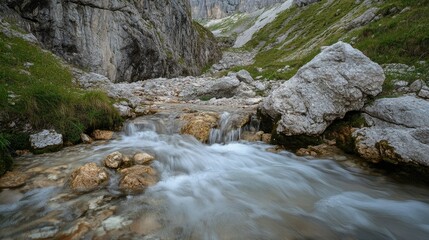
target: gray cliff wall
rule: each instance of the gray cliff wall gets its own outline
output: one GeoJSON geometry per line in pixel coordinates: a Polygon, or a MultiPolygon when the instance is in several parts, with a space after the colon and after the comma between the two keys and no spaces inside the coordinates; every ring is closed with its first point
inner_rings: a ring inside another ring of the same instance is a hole
{"type": "Polygon", "coordinates": [[[281,3],[287,0],[191,0],[192,12],[193,18],[198,19],[216,19],[225,17],[232,14],[236,12],[252,12],[262,8],[271,6],[277,3],[281,3]]]}
{"type": "Polygon", "coordinates": [[[221,54],[212,35],[192,22],[189,1],[183,0],[172,1],[162,0],[102,0],[98,1],[82,0],[59,1],[53,0],[22,0],[14,1],[8,0],[7,4],[31,24],[31,30],[43,45],[68,61],[85,69],[105,75],[115,82],[126,81],[130,82],[157,77],[172,77],[180,75],[198,75],[204,67],[220,58],[221,54]]]}

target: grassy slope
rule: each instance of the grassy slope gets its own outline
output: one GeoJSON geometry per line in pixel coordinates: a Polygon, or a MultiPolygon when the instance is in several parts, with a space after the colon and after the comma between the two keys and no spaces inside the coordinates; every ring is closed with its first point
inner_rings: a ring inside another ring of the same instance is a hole
{"type": "Polygon", "coordinates": [[[37,46],[18,38],[10,38],[0,33],[0,110],[2,123],[0,127],[0,149],[12,148],[12,150],[28,148],[28,134],[18,132],[5,126],[13,121],[19,126],[30,123],[33,129],[38,130],[46,128],[53,128],[64,135],[64,140],[74,143],[78,142],[80,133],[96,128],[102,128],[106,129],[114,127],[121,122],[121,118],[112,106],[109,98],[103,93],[96,91],[86,91],[78,89],[72,82],[72,73],[60,63],[59,59],[50,53],[42,50],[37,46]],[[25,67],[26,62],[32,63],[33,65],[25,67]],[[15,94],[15,98],[10,97],[15,94]]]}
{"type": "MultiPolygon", "coordinates": [[[[387,63],[402,63],[413,65],[422,60],[429,60],[429,13],[429,0],[392,0],[376,5],[380,9],[378,13],[382,18],[366,26],[349,31],[345,26],[353,19],[359,16],[369,8],[363,4],[355,4],[355,0],[337,0],[328,5],[326,0],[322,1],[303,8],[294,7],[282,13],[272,22],[255,34],[253,39],[244,48],[251,49],[258,47],[262,41],[264,43],[256,57],[253,65],[245,67],[253,76],[261,75],[269,79],[287,79],[294,75],[299,68],[314,57],[318,53],[321,46],[330,45],[340,40],[350,42],[372,59],[380,64],[387,63]],[[407,12],[392,14],[388,11],[395,7],[400,11],[406,7],[411,7],[407,12]],[[288,65],[290,70],[281,72],[276,71],[288,65]],[[263,72],[258,72],[256,68],[263,68],[263,72]]],[[[420,75],[427,75],[428,70],[421,69],[420,75]]]]}

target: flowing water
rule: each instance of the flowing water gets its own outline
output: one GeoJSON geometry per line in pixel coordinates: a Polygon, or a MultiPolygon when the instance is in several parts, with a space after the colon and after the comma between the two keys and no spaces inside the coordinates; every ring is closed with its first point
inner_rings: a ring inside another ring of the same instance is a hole
{"type": "Polygon", "coordinates": [[[367,170],[338,163],[332,160],[310,159],[295,156],[288,152],[273,153],[266,150],[272,146],[261,143],[236,142],[206,145],[199,143],[192,137],[175,134],[160,124],[148,121],[144,124],[129,125],[123,135],[110,142],[71,147],[56,153],[21,158],[17,159],[17,169],[29,173],[32,177],[24,188],[0,191],[0,239],[11,239],[64,238],[73,236],[77,239],[304,239],[429,239],[429,192],[427,188],[397,183],[390,179],[367,170]],[[159,173],[160,181],[141,194],[127,195],[120,192],[117,187],[118,177],[113,177],[106,188],[86,194],[73,194],[67,186],[67,180],[72,170],[88,162],[100,163],[104,156],[114,151],[130,154],[142,150],[155,155],[156,159],[152,165],[159,173]]]}

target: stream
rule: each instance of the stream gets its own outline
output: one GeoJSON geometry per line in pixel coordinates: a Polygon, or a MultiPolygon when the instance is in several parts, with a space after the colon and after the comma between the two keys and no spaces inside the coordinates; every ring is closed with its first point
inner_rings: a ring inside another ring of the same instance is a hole
{"type": "MultiPolygon", "coordinates": [[[[0,239],[414,239],[429,239],[429,188],[397,182],[388,177],[343,161],[298,157],[286,151],[275,153],[266,150],[273,146],[259,142],[232,141],[225,143],[202,144],[192,137],[178,134],[163,124],[147,121],[146,124],[130,124],[114,140],[70,147],[59,152],[39,155],[24,156],[17,159],[15,169],[29,174],[30,178],[25,186],[15,189],[5,189],[0,191],[0,239]],[[89,162],[95,162],[100,165],[103,158],[114,150],[130,155],[138,151],[145,151],[157,157],[152,165],[159,173],[160,181],[141,194],[129,195],[122,193],[118,188],[118,177],[111,177],[109,185],[99,190],[84,194],[74,194],[66,184],[73,169],[89,162]]],[[[239,133],[235,132],[227,138],[233,140],[239,133]]],[[[223,139],[215,131],[212,138],[223,139]]]]}

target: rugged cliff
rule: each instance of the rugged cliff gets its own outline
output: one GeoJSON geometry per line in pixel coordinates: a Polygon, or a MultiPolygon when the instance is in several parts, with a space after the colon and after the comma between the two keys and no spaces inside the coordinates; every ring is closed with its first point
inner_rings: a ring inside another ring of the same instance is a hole
{"type": "Polygon", "coordinates": [[[271,6],[277,3],[283,2],[286,0],[191,0],[192,12],[193,17],[197,19],[215,19],[222,18],[237,12],[252,12],[265,7],[271,6]]]}
{"type": "Polygon", "coordinates": [[[169,77],[181,75],[192,75],[199,74],[203,68],[220,57],[220,53],[217,49],[213,36],[203,28],[192,22],[189,2],[184,0],[174,1],[153,1],[105,0],[97,1],[81,0],[59,1],[52,0],[34,1],[14,1],[8,0],[7,5],[16,11],[30,23],[31,30],[45,47],[72,63],[89,70],[105,75],[115,82],[126,81],[134,81],[157,77],[169,77]]]}

